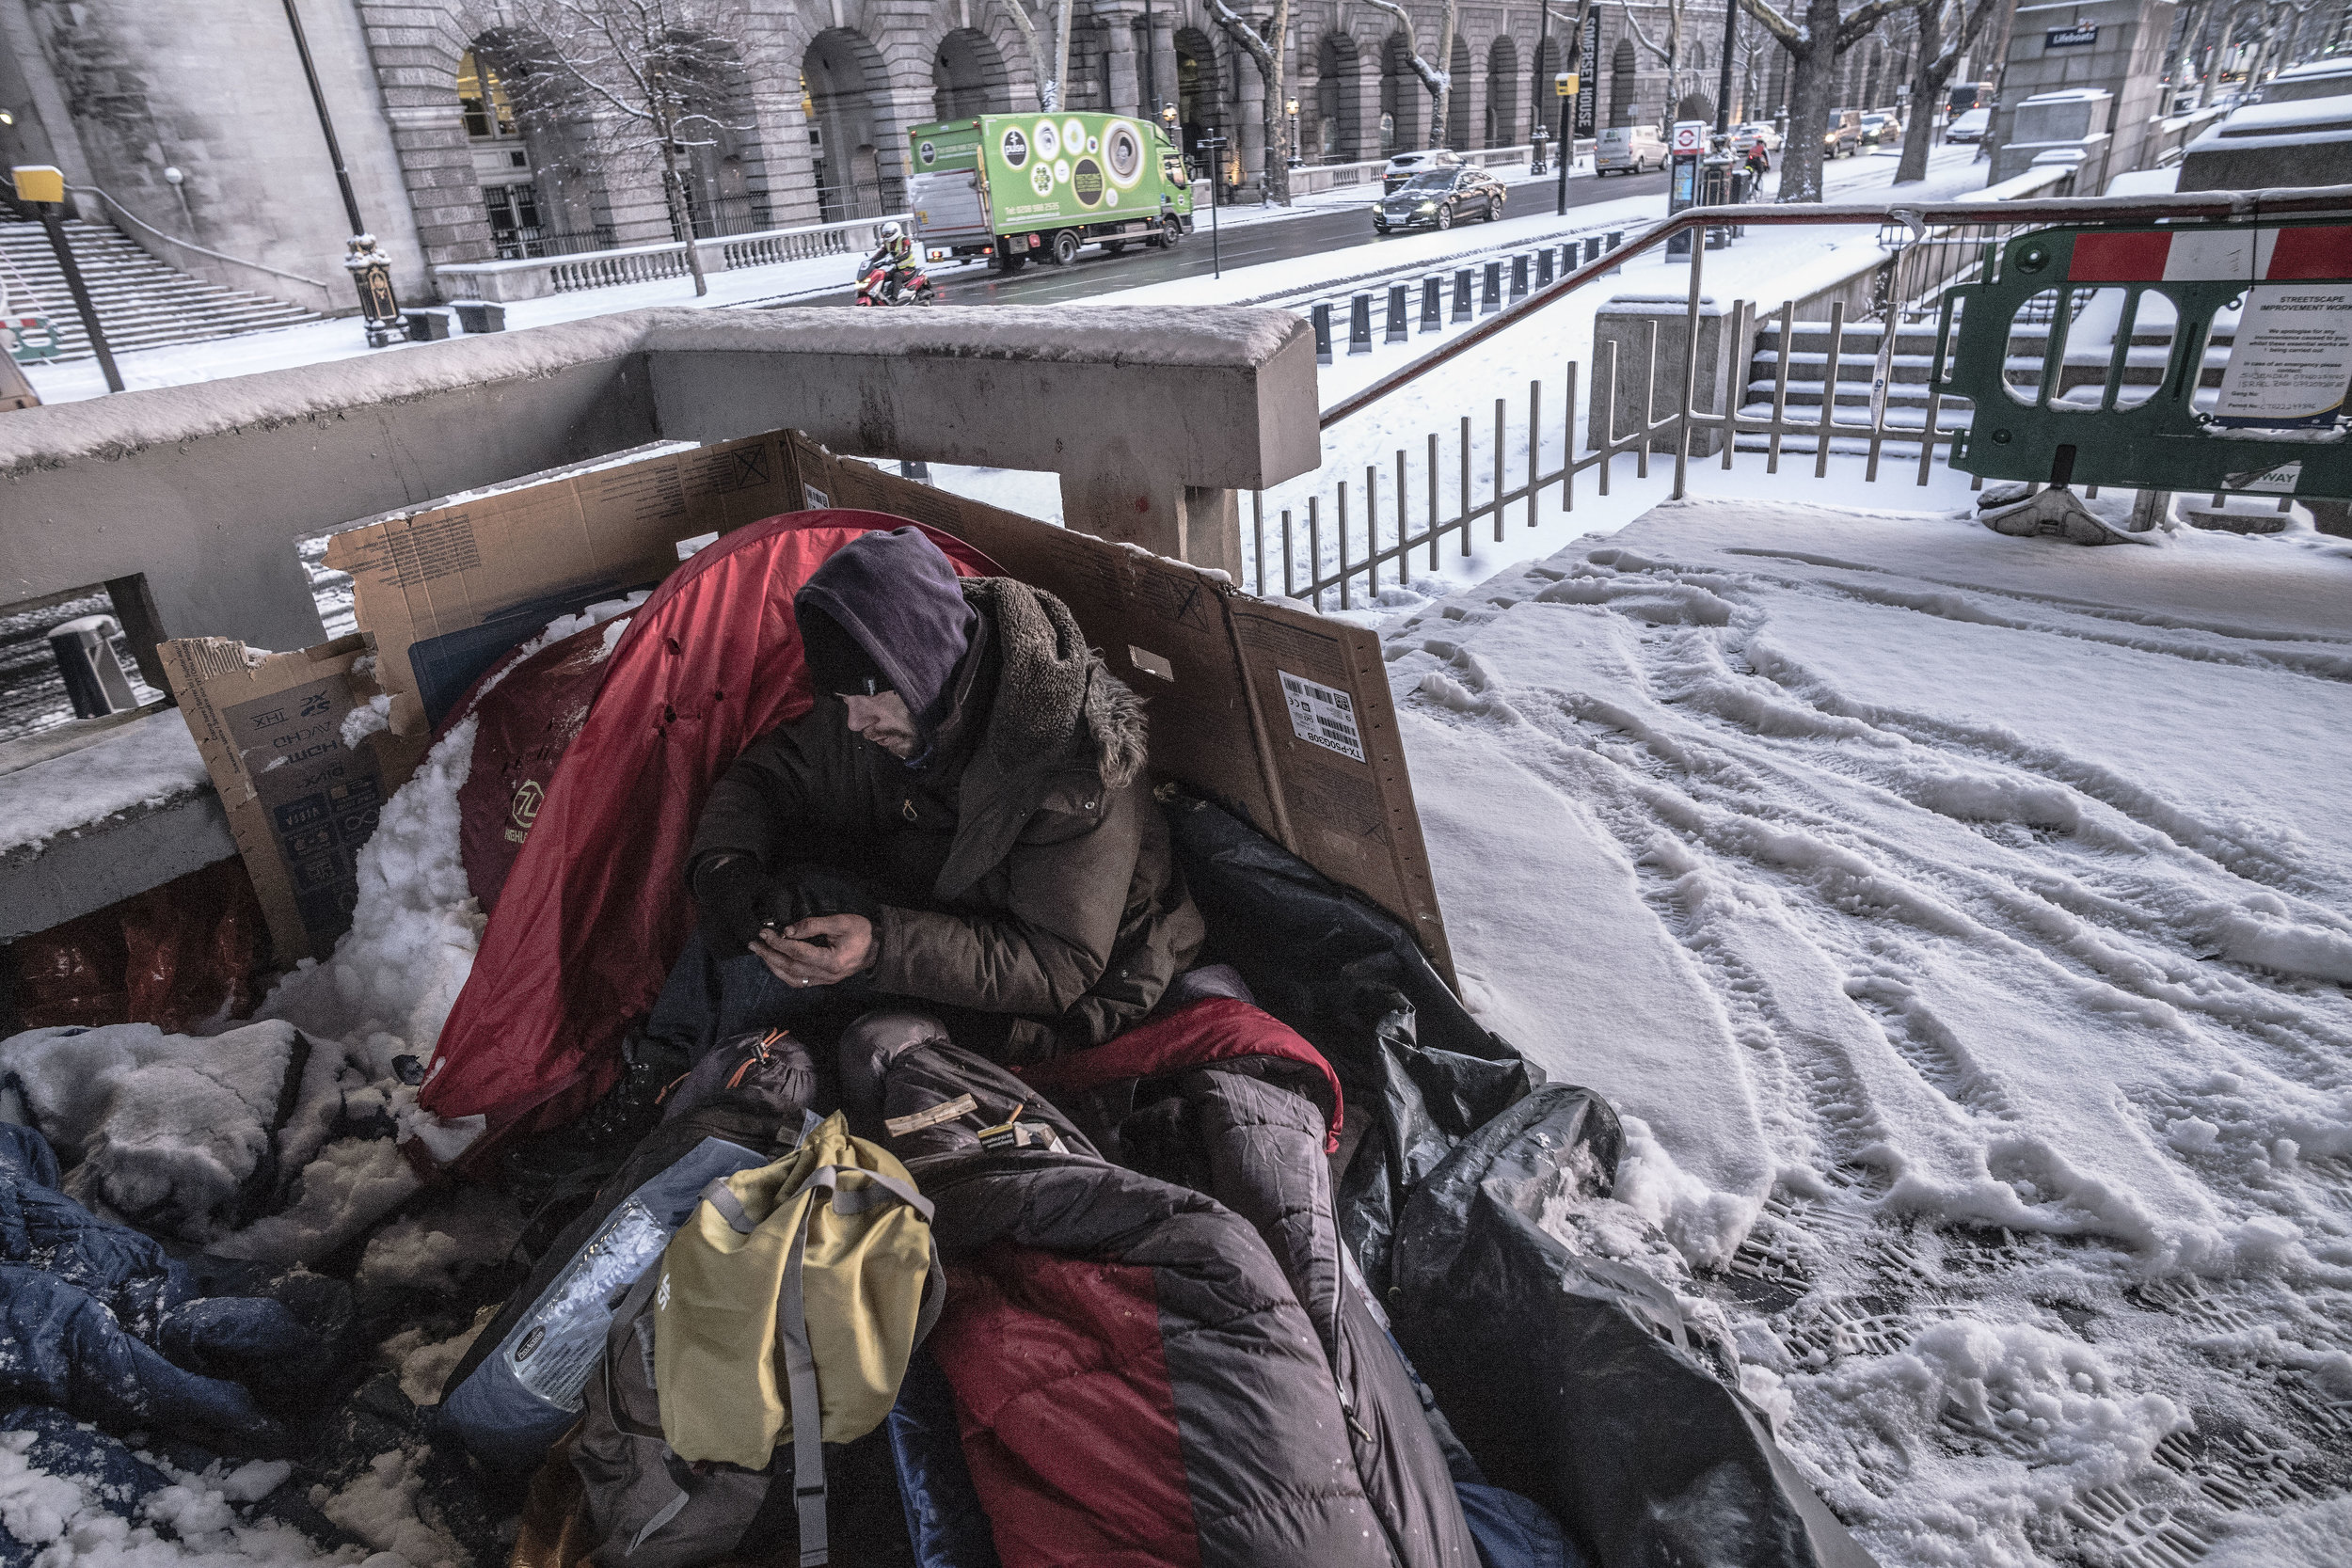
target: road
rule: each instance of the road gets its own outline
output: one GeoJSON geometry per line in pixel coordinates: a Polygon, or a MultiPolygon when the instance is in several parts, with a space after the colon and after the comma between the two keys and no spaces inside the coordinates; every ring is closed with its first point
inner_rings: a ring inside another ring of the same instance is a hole
{"type": "MultiPolygon", "coordinates": [[[[960,304],[1049,304],[1211,273],[1213,262],[1207,214],[1200,214],[1199,230],[1171,252],[1135,246],[1116,260],[1098,247],[1089,247],[1072,267],[1032,263],[1009,279],[979,264],[934,263],[930,270],[946,302],[960,304]]],[[[1378,245],[1372,230],[1366,201],[1319,212],[1312,215],[1255,222],[1225,230],[1217,245],[1226,269],[1378,245]]],[[[1567,184],[1570,208],[1648,194],[1664,197],[1668,176],[1662,172],[1638,176],[1572,176],[1567,184]]],[[[1548,176],[1510,183],[1506,216],[1520,217],[1555,211],[1557,179],[1548,176]]],[[[850,304],[854,293],[846,288],[837,293],[792,301],[797,305],[850,304]]],[[[1475,224],[1459,231],[1475,234],[1475,224]]]]}

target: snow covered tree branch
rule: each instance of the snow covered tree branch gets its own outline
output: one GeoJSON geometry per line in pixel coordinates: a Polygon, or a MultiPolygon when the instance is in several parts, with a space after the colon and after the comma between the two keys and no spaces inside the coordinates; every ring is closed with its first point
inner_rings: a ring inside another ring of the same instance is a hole
{"type": "Polygon", "coordinates": [[[1816,202],[1821,199],[1824,145],[1837,58],[1867,36],[1888,16],[1938,0],[1867,0],[1849,12],[1838,0],[1808,0],[1785,11],[1769,0],[1740,0],[1743,8],[1772,34],[1789,56],[1788,129],[1784,150],[1779,199],[1784,202],[1816,202]]]}
{"type": "MultiPolygon", "coordinates": [[[[1447,135],[1451,88],[1451,71],[1432,65],[1422,54],[1416,25],[1405,7],[1396,0],[1366,0],[1367,4],[1397,20],[1404,38],[1410,66],[1433,100],[1432,145],[1444,145],[1447,135]]],[[[1439,59],[1450,63],[1458,18],[1458,0],[1445,0],[1437,49],[1439,59]]]]}
{"type": "Polygon", "coordinates": [[[1283,109],[1285,96],[1284,42],[1289,34],[1290,0],[1278,0],[1263,32],[1222,0],[1207,0],[1214,18],[1254,60],[1264,85],[1262,106],[1265,165],[1263,177],[1268,197],[1282,206],[1290,206],[1291,120],[1283,109]]]}

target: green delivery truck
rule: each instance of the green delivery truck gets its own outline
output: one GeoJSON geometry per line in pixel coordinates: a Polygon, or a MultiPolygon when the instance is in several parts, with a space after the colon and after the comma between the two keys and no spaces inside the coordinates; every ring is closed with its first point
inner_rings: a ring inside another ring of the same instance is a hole
{"type": "Polygon", "coordinates": [[[1191,191],[1184,159],[1160,127],[1139,119],[1102,113],[994,115],[917,126],[910,134],[912,176],[909,190],[916,243],[931,257],[989,255],[1001,272],[1015,272],[1032,257],[1068,265],[1084,245],[1101,243],[1114,256],[1135,242],[1156,246],[1177,244],[1193,226],[1191,191]]]}

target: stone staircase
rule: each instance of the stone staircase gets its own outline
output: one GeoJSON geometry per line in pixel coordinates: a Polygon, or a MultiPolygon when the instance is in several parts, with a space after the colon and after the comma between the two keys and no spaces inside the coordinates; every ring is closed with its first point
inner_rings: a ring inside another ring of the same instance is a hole
{"type": "MultiPolygon", "coordinates": [[[[1848,324],[1841,337],[1835,378],[1827,375],[1831,325],[1800,321],[1790,336],[1784,419],[1792,425],[1817,425],[1825,395],[1833,396],[1840,426],[1868,426],[1885,327],[1875,322],[1848,324]]],[[[1920,432],[1925,429],[1937,328],[1934,319],[1898,325],[1885,366],[1883,458],[1917,457],[1920,432]]],[[[1775,320],[1759,328],[1747,371],[1740,413],[1756,419],[1771,417],[1779,370],[1781,325],[1775,320]]],[[[2119,405],[2150,394],[2160,382],[2170,350],[2170,333],[2136,331],[2121,381],[2119,405]]],[[[2006,364],[2006,378],[2027,397],[2042,376],[2052,324],[2022,319],[2012,324],[2006,364]]],[[[2096,402],[2105,387],[2110,351],[2104,346],[2065,355],[2055,402],[2096,402]]],[[[1971,400],[1947,393],[1936,405],[1938,438],[1967,429],[1974,410],[1971,400]]],[[[2217,387],[2233,335],[2218,323],[2207,344],[2201,387],[2217,387]]],[[[1865,428],[1833,434],[1829,449],[1836,454],[1866,454],[1870,441],[1865,428]]],[[[1781,452],[1814,454],[1818,434],[1784,434],[1781,452]]],[[[1736,444],[1740,451],[1765,451],[1772,439],[1763,434],[1742,434],[1736,444]]]]}
{"type": "MultiPolygon", "coordinates": [[[[118,356],[137,350],[199,341],[322,320],[317,313],[268,297],[227,289],[167,266],[112,227],[68,219],[63,226],[112,351],[118,356]]],[[[56,324],[67,360],[90,357],[88,341],[43,228],[31,221],[0,220],[0,284],[11,314],[26,309],[25,294],[56,324]]]]}

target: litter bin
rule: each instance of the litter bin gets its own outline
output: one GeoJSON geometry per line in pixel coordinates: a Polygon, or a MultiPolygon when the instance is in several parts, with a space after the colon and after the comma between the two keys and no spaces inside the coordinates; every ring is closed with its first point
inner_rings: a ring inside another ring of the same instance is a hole
{"type": "Polygon", "coordinates": [[[124,672],[117,644],[121,630],[114,616],[101,614],[84,617],[52,627],[48,638],[76,718],[92,718],[138,706],[137,699],[124,672]]]}

